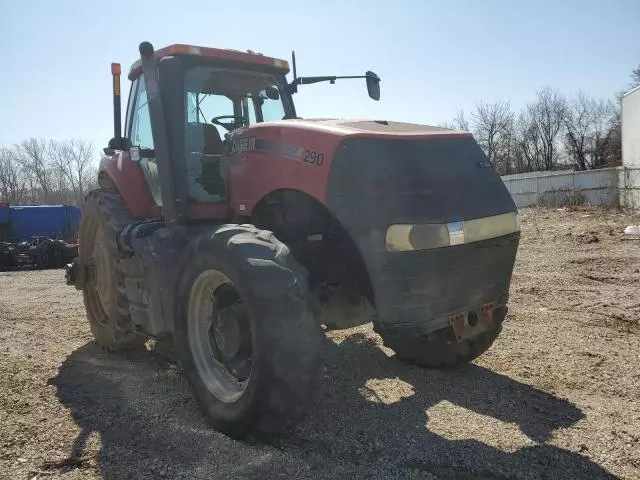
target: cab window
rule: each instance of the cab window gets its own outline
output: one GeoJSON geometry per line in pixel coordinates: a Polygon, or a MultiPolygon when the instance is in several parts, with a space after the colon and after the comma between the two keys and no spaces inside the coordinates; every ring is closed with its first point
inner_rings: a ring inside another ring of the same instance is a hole
{"type": "MultiPolygon", "coordinates": [[[[144,80],[137,79],[137,93],[132,107],[130,99],[131,119],[130,144],[143,149],[153,150],[154,146],[151,125],[151,121],[146,91],[144,80]]],[[[162,202],[160,186],[157,165],[155,158],[141,158],[139,165],[144,175],[151,195],[155,204],[161,206],[162,202]]]]}
{"type": "Polygon", "coordinates": [[[131,137],[131,145],[146,149],[153,149],[153,141],[150,116],[145,85],[141,80],[139,83],[135,106],[133,110],[131,137]]]}

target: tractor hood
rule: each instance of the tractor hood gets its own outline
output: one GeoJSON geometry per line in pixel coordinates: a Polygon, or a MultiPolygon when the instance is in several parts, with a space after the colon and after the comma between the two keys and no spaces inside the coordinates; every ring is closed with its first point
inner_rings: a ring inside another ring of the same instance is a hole
{"type": "Polygon", "coordinates": [[[360,119],[335,119],[319,118],[317,119],[293,119],[254,125],[258,128],[264,128],[268,126],[273,126],[321,132],[336,136],[373,136],[377,137],[386,136],[412,138],[430,136],[453,135],[469,135],[467,133],[434,126],[382,120],[360,119]]]}
{"type": "Polygon", "coordinates": [[[319,170],[306,168],[295,172],[296,181],[325,202],[343,224],[369,232],[376,229],[382,232],[391,224],[443,224],[499,215],[517,210],[511,195],[478,144],[470,133],[438,127],[408,123],[370,120],[314,119],[293,119],[274,122],[258,123],[241,132],[237,130],[238,139],[233,148],[241,151],[245,148],[269,152],[285,158],[293,158],[311,166],[322,166],[319,170]]]}

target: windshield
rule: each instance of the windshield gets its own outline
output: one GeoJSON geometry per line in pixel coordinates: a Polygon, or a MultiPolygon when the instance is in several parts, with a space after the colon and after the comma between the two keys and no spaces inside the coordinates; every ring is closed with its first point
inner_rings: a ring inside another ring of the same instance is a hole
{"type": "Polygon", "coordinates": [[[287,116],[287,111],[283,85],[270,73],[224,69],[206,66],[198,66],[188,70],[185,79],[185,87],[187,118],[188,124],[212,124],[221,135],[233,129],[261,122],[281,120],[287,116]]]}
{"type": "Polygon", "coordinates": [[[225,69],[207,66],[196,66],[186,71],[184,86],[186,112],[185,139],[188,179],[188,188],[190,200],[200,203],[211,203],[224,202],[226,198],[227,172],[227,161],[224,157],[225,144],[224,140],[226,132],[256,123],[281,120],[293,114],[285,89],[284,76],[279,77],[263,72],[225,69]]]}

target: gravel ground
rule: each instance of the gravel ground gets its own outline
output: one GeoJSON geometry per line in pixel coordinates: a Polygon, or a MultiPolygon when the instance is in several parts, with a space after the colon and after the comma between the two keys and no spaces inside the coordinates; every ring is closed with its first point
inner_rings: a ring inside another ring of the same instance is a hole
{"type": "Polygon", "coordinates": [[[525,210],[523,236],[512,287],[511,310],[501,336],[487,354],[469,366],[453,372],[429,371],[397,362],[368,326],[329,334],[326,346],[326,373],[312,413],[291,436],[267,442],[237,442],[212,430],[199,412],[179,371],[152,351],[116,355],[104,353],[92,343],[79,292],[64,285],[62,270],[0,273],[0,479],[95,479],[340,478],[504,479],[509,478],[640,478],[640,240],[626,241],[621,229],[639,220],[626,215],[587,209],[578,211],[525,210]]]}

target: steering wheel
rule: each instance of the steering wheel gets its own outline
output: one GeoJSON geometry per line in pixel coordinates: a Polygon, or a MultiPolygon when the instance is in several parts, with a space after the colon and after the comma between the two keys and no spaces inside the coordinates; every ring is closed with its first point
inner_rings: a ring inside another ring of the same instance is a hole
{"type": "Polygon", "coordinates": [[[239,118],[234,115],[220,115],[222,116],[217,116],[211,119],[211,123],[222,126],[224,128],[229,131],[235,128],[238,123],[239,118]],[[220,119],[234,119],[233,123],[225,122],[221,122],[220,119]]]}

